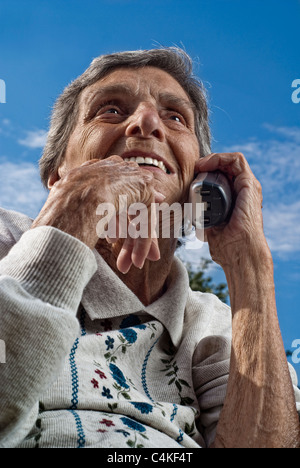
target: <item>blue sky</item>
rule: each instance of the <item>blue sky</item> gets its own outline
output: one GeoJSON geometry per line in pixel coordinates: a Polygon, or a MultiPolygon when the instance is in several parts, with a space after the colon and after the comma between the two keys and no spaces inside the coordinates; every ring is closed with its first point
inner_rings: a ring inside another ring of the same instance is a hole
{"type": "MultiPolygon", "coordinates": [[[[300,1],[296,0],[83,0],[0,0],[0,78],[6,83],[6,103],[0,103],[0,206],[36,216],[47,196],[39,181],[37,166],[47,132],[50,112],[56,98],[66,85],[85,70],[93,58],[101,54],[115,51],[178,45],[184,47],[195,61],[195,72],[204,82],[208,90],[213,138],[213,151],[243,151],[263,187],[265,231],[274,257],[276,292],[279,318],[286,349],[292,349],[292,342],[300,337],[300,262],[300,105],[292,102],[292,82],[300,77],[300,52],[299,45],[300,1]]],[[[215,267],[212,272],[216,281],[222,279],[222,272],[215,267]]],[[[208,256],[207,248],[198,254],[208,256]]],[[[300,364],[294,365],[300,376],[300,364]]]]}

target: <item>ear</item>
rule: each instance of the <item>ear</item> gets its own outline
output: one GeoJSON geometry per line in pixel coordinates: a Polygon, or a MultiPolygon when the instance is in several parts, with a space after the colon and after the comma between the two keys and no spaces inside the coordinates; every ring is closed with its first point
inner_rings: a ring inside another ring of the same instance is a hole
{"type": "Polygon", "coordinates": [[[66,168],[65,161],[63,161],[63,162],[58,168],[58,169],[53,172],[49,175],[48,182],[48,189],[51,190],[55,183],[61,179],[66,173],[66,168]]]}
{"type": "Polygon", "coordinates": [[[59,180],[60,180],[59,171],[54,171],[56,172],[51,173],[48,179],[48,181],[47,185],[49,190],[51,190],[55,183],[59,180]]]}

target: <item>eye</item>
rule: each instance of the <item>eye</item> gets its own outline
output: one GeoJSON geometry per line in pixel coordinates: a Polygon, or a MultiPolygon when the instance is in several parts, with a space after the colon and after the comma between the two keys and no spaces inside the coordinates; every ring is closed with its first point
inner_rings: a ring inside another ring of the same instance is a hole
{"type": "Polygon", "coordinates": [[[117,115],[121,113],[120,109],[117,107],[109,105],[101,105],[98,109],[96,116],[97,115],[110,114],[117,115]]]}
{"type": "Polygon", "coordinates": [[[171,114],[170,119],[175,121],[181,123],[181,121],[182,121],[178,115],[172,115],[171,114]]]}
{"type": "Polygon", "coordinates": [[[125,118],[126,118],[127,113],[124,108],[114,104],[114,105],[110,104],[106,104],[104,105],[98,106],[98,108],[94,116],[97,120],[99,120],[103,122],[114,123],[118,123],[124,119],[125,118]]]}
{"type": "Polygon", "coordinates": [[[97,106],[95,114],[96,117],[108,115],[114,116],[123,115],[123,110],[121,109],[125,106],[122,106],[122,108],[118,102],[117,104],[115,100],[108,100],[110,101],[106,101],[99,104],[97,104],[97,106]]]}
{"type": "Polygon", "coordinates": [[[174,121],[177,125],[177,123],[182,125],[186,126],[186,121],[182,114],[179,113],[179,112],[172,110],[170,112],[169,110],[167,117],[170,119],[168,120],[174,121]]]}
{"type": "Polygon", "coordinates": [[[116,108],[112,107],[108,109],[103,111],[103,113],[115,114],[119,114],[121,112],[116,108]]]}

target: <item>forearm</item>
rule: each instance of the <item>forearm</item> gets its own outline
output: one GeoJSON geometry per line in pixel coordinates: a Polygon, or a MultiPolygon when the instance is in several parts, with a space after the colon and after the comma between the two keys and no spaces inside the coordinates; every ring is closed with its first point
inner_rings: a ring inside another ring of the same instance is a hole
{"type": "Polygon", "coordinates": [[[299,443],[299,421],[296,409],[293,389],[290,377],[277,317],[273,276],[273,263],[266,244],[262,242],[254,248],[247,246],[236,251],[234,266],[230,267],[230,261],[224,268],[227,278],[231,302],[233,318],[233,328],[231,364],[226,398],[218,426],[215,447],[297,447],[299,443]]]}

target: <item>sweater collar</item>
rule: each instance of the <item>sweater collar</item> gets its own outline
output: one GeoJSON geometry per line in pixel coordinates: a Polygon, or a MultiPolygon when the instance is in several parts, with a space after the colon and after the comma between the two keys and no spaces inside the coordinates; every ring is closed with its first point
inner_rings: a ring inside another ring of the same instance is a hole
{"type": "Polygon", "coordinates": [[[169,333],[174,345],[178,346],[181,340],[184,318],[185,307],[187,302],[189,287],[188,275],[184,266],[179,259],[175,257],[172,266],[167,282],[167,288],[164,294],[154,302],[148,306],[144,306],[134,293],[130,290],[112,270],[98,252],[94,251],[98,267],[97,271],[85,288],[81,302],[91,320],[111,318],[136,313],[146,312],[161,322],[165,327],[169,333]]]}

